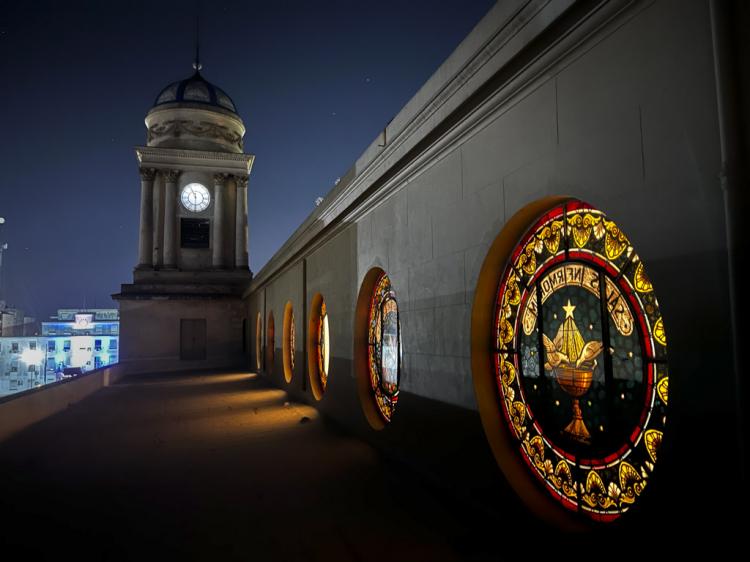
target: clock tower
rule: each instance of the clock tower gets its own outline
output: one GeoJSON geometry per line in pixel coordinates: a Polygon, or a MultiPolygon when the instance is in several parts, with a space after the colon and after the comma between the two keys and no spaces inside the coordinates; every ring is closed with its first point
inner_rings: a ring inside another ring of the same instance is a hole
{"type": "Polygon", "coordinates": [[[230,95],[201,76],[201,65],[196,62],[194,74],[183,80],[169,84],[157,96],[154,105],[146,115],[147,143],[136,148],[140,177],[140,218],[138,256],[131,283],[122,285],[121,292],[112,297],[119,301],[121,320],[121,361],[129,372],[234,367],[242,364],[247,342],[246,315],[241,298],[252,277],[248,264],[247,223],[247,187],[254,156],[244,153],[243,144],[245,126],[230,95]]]}

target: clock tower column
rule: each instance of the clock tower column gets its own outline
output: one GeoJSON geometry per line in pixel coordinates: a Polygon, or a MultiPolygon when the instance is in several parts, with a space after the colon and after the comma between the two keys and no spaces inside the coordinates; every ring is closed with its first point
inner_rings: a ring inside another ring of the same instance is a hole
{"type": "Polygon", "coordinates": [[[225,219],[224,221],[227,175],[219,173],[214,175],[213,179],[214,183],[214,188],[215,200],[213,218],[213,227],[212,232],[214,241],[212,255],[212,264],[215,269],[222,269],[225,265],[225,219]]]}
{"type": "Polygon", "coordinates": [[[176,243],[177,239],[176,225],[177,217],[177,179],[179,175],[179,170],[166,170],[162,172],[166,188],[165,191],[165,209],[164,232],[164,269],[175,269],[177,264],[177,247],[176,243]]]}
{"type": "Polygon", "coordinates": [[[138,267],[144,269],[152,267],[153,240],[153,186],[155,175],[155,170],[147,168],[140,168],[141,184],[140,215],[139,242],[139,248],[138,267]]]}
{"type": "Polygon", "coordinates": [[[247,195],[248,177],[238,177],[236,181],[236,205],[235,228],[235,267],[241,269],[248,267],[248,252],[247,195]]]}

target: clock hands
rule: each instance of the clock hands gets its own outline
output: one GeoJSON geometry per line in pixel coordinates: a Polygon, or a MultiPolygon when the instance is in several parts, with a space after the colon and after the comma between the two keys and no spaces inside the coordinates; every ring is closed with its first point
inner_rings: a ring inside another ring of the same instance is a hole
{"type": "Polygon", "coordinates": [[[184,187],[181,196],[184,207],[193,212],[197,212],[205,210],[209,206],[210,200],[210,195],[207,189],[203,186],[199,184],[189,184],[184,187]]]}

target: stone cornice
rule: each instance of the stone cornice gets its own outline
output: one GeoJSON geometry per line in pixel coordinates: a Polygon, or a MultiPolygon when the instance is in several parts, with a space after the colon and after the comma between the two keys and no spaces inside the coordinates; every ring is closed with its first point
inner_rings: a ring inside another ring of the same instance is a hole
{"type": "MultiPolygon", "coordinates": [[[[355,164],[356,174],[354,181],[344,187],[321,212],[320,218],[327,223],[331,217],[337,215],[379,178],[388,167],[383,165],[387,161],[394,162],[417,144],[429,131],[420,130],[434,127],[436,115],[439,121],[466,100],[475,89],[520,50],[531,37],[525,36],[524,31],[539,34],[576,1],[574,0],[560,0],[553,2],[546,0],[531,0],[524,2],[507,2],[503,7],[507,21],[502,22],[482,44],[480,49],[457,69],[452,77],[436,88],[436,93],[426,102],[423,94],[440,73],[436,73],[407,104],[355,164]],[[479,72],[489,66],[488,72],[479,72]]],[[[457,56],[455,51],[441,67],[447,66],[457,56]]]]}
{"type": "MultiPolygon", "coordinates": [[[[353,167],[352,180],[335,186],[328,194],[322,205],[312,213],[258,273],[253,284],[253,288],[262,284],[271,272],[283,268],[284,256],[309,239],[319,235],[326,225],[353,214],[361,215],[374,205],[372,201],[376,195],[372,194],[367,201],[356,205],[352,204],[367,191],[402,157],[421,140],[452,110],[461,104],[511,57],[506,53],[501,62],[494,60],[507,42],[519,34],[519,30],[529,26],[530,20],[551,3],[547,0],[514,0],[495,6],[419,91],[394,118],[379,136],[358,159],[353,167]],[[478,77],[479,70],[490,65],[494,62],[492,71],[486,70],[478,77]],[[460,54],[460,49],[474,46],[473,52],[460,54]],[[432,95],[425,93],[432,85],[432,95]],[[442,71],[451,66],[452,73],[442,71]]],[[[392,180],[377,190],[377,198],[382,199],[388,195],[394,184],[392,180]]],[[[569,6],[575,0],[560,0],[551,12],[558,13],[561,5],[569,6]]],[[[546,18],[546,27],[557,17],[550,17],[546,18]]]]}
{"type": "Polygon", "coordinates": [[[219,152],[136,146],[135,150],[140,166],[159,169],[158,170],[179,168],[181,170],[208,170],[246,176],[251,172],[254,155],[239,153],[219,152]]]}
{"type": "Polygon", "coordinates": [[[352,179],[333,188],[322,205],[313,211],[256,276],[249,291],[258,289],[284,269],[303,248],[316,245],[323,236],[336,231],[331,223],[352,222],[382,202],[413,176],[420,173],[475,132],[481,124],[506,110],[509,103],[524,91],[538,87],[540,80],[548,79],[546,70],[588,40],[621,11],[638,2],[633,0],[614,0],[593,6],[575,25],[519,70],[512,74],[463,118],[413,157],[411,151],[430,134],[452,112],[462,105],[527,46],[544,32],[574,4],[576,0],[529,0],[497,4],[420,91],[394,119],[392,123],[358,160],[352,171],[352,179]],[[470,54],[462,53],[463,64],[457,64],[459,50],[475,48],[470,54]],[[432,83],[434,95],[430,98],[423,91],[432,83]],[[409,161],[397,167],[397,163],[406,157],[409,161]],[[446,77],[451,68],[455,72],[446,77]]]}

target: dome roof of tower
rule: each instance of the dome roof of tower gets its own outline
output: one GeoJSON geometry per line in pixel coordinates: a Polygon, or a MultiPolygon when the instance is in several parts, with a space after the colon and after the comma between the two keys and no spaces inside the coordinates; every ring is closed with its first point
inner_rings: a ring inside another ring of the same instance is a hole
{"type": "Polygon", "coordinates": [[[238,114],[236,107],[232,100],[223,90],[204,79],[198,69],[191,77],[170,84],[163,89],[156,98],[154,107],[168,104],[181,103],[200,104],[220,108],[238,114]]]}

